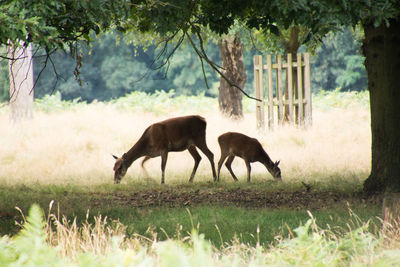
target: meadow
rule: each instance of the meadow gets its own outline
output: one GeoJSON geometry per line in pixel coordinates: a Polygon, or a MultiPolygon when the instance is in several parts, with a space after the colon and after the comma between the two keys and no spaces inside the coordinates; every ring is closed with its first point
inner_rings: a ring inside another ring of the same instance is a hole
{"type": "MultiPolygon", "coordinates": [[[[76,184],[92,186],[112,182],[112,169],[114,161],[110,154],[120,155],[128,150],[138,139],[146,128],[154,122],[180,115],[199,114],[207,119],[207,144],[218,161],[220,152],[217,139],[220,134],[230,131],[237,131],[258,138],[272,159],[281,161],[283,181],[319,181],[328,182],[340,178],[350,181],[359,181],[366,178],[370,169],[370,125],[369,110],[364,100],[368,97],[364,92],[364,99],[358,96],[354,97],[349,93],[332,93],[314,97],[313,127],[305,130],[294,127],[282,127],[273,131],[257,132],[254,111],[254,102],[246,99],[244,120],[234,121],[219,115],[217,100],[205,97],[171,97],[172,93],[160,93],[150,97],[143,93],[136,93],[109,103],[95,103],[89,104],[60,101],[56,94],[36,102],[35,119],[15,125],[9,125],[7,106],[0,109],[1,155],[1,167],[0,182],[7,185],[14,185],[30,183],[59,185],[76,184]]],[[[166,184],[173,184],[187,182],[185,176],[189,175],[194,162],[188,151],[180,153],[170,153],[166,171],[166,184]]],[[[138,161],[133,164],[123,182],[128,183],[140,182],[146,179],[138,161]]],[[[150,175],[150,180],[156,183],[160,182],[160,158],[147,161],[146,168],[150,175]]],[[[194,182],[206,182],[211,181],[209,164],[204,156],[194,182]]],[[[237,158],[233,164],[233,168],[240,177],[245,173],[244,162],[237,158]]],[[[253,174],[263,174],[262,180],[269,180],[262,165],[254,164],[253,174]]],[[[222,174],[223,183],[233,182],[224,167],[222,174]]]]}
{"type": "Polygon", "coordinates": [[[14,125],[8,123],[8,106],[0,107],[0,233],[5,235],[0,243],[5,247],[15,239],[40,237],[44,246],[50,251],[54,247],[69,260],[77,263],[81,253],[97,263],[114,261],[113,253],[121,256],[115,265],[124,260],[132,265],[141,260],[145,266],[180,264],[194,264],[199,257],[213,265],[272,264],[282,261],[288,264],[296,264],[299,259],[310,265],[318,262],[344,264],[354,262],[358,264],[378,262],[383,259],[391,261],[385,250],[399,248],[395,237],[389,245],[380,229],[380,197],[368,201],[362,195],[362,185],[370,170],[370,119],[367,93],[321,92],[313,96],[313,125],[308,129],[286,126],[263,132],[256,130],[254,101],[243,99],[245,114],[243,120],[233,121],[219,114],[217,100],[203,96],[185,97],[159,91],[151,96],[139,92],[106,103],[96,102],[88,104],[77,101],[61,101],[57,94],[36,101],[34,119],[14,125]],[[240,181],[236,184],[224,166],[220,183],[213,183],[208,160],[204,155],[192,185],[187,182],[194,162],[188,152],[169,153],[166,171],[166,185],[160,185],[160,158],[151,159],[146,164],[147,176],[140,166],[140,160],[132,165],[120,185],[113,185],[113,153],[119,156],[132,146],[150,124],[167,118],[190,114],[199,114],[207,119],[207,143],[217,162],[220,154],[217,139],[220,134],[229,131],[237,131],[258,138],[272,159],[281,161],[282,183],[276,182],[260,163],[252,164],[252,183],[246,183],[246,169],[242,159],[235,159],[232,166],[240,181]],[[27,224],[44,230],[28,234],[30,228],[20,231],[32,203],[37,203],[44,212],[44,219],[40,219],[38,210],[32,212],[32,222],[27,224]],[[312,186],[308,192],[302,182],[312,186]],[[290,252],[294,257],[281,256],[290,252]],[[309,245],[316,250],[308,250],[309,245]]]}

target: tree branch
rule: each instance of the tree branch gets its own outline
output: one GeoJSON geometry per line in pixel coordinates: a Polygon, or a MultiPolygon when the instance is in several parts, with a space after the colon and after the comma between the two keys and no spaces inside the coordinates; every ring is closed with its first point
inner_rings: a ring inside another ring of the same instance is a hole
{"type": "Polygon", "coordinates": [[[194,50],[201,60],[205,60],[222,78],[226,80],[229,85],[230,86],[235,88],[242,92],[245,96],[251,99],[262,102],[260,101],[263,101],[259,99],[251,96],[247,94],[244,90],[237,85],[232,82],[220,71],[218,67],[213,61],[209,59],[205,51],[202,38],[197,28],[191,22],[192,29],[194,30],[197,37],[199,39],[201,52],[200,50],[199,50],[193,40],[187,32],[186,31],[186,35],[194,50]]]}

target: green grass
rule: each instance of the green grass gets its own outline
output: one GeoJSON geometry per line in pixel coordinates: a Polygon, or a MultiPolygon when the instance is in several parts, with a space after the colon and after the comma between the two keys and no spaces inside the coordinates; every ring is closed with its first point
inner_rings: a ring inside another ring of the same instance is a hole
{"type": "MultiPolygon", "coordinates": [[[[369,228],[372,223],[362,223],[359,218],[351,217],[355,223],[350,223],[344,231],[338,231],[327,228],[322,228],[317,225],[318,217],[309,214],[307,220],[289,230],[290,235],[282,234],[276,238],[272,245],[262,245],[263,230],[261,226],[254,236],[250,235],[253,241],[247,242],[242,240],[244,236],[236,236],[233,242],[228,242],[220,246],[210,243],[202,232],[199,226],[197,231],[193,226],[189,232],[185,233],[182,227],[176,230],[179,235],[167,238],[163,241],[156,237],[147,238],[140,235],[124,236],[125,226],[117,221],[110,222],[107,218],[100,216],[95,217],[93,223],[87,220],[79,226],[73,221],[51,214],[47,220],[37,205],[33,205],[26,214],[22,230],[12,237],[0,237],[0,262],[4,266],[137,266],[254,266],[396,266],[400,260],[398,232],[384,232],[380,230],[372,234],[369,228]]],[[[256,219],[260,216],[253,213],[248,217],[248,221],[256,219]]],[[[193,213],[190,217],[192,226],[196,217],[193,213]]],[[[233,211],[228,211],[229,216],[238,215],[233,211]]],[[[218,230],[222,240],[223,234],[218,230]]]]}
{"type": "MultiPolygon", "coordinates": [[[[8,186],[3,184],[0,188],[0,210],[3,214],[0,218],[0,235],[15,234],[20,229],[14,223],[23,219],[15,207],[19,207],[23,212],[27,212],[32,203],[37,203],[48,215],[50,202],[54,200],[53,211],[65,216],[71,220],[76,217],[79,223],[83,223],[86,219],[89,211],[89,221],[98,215],[106,216],[113,220],[118,220],[127,226],[127,236],[138,234],[151,238],[155,235],[159,241],[189,233],[194,227],[216,246],[220,246],[237,238],[241,242],[254,245],[258,242],[265,244],[273,242],[275,237],[280,234],[287,236],[292,229],[306,222],[309,217],[306,209],[291,210],[283,207],[279,209],[242,207],[227,203],[207,203],[187,206],[169,207],[156,202],[154,206],[140,208],[117,202],[111,196],[115,194],[127,199],[135,192],[154,190],[158,192],[168,191],[181,192],[195,191],[206,192],[228,191],[233,189],[254,190],[251,192],[292,192],[304,190],[300,183],[278,183],[271,180],[260,180],[255,176],[255,181],[250,184],[243,182],[236,183],[230,182],[217,184],[208,182],[202,183],[185,184],[177,183],[162,186],[156,183],[150,185],[145,182],[134,182],[130,181],[120,185],[108,184],[93,186],[73,185],[49,185],[37,184],[8,186]]],[[[347,206],[341,204],[311,211],[320,226],[343,229],[352,219],[347,206]]],[[[345,179],[339,182],[335,180],[331,183],[312,183],[313,190],[329,193],[327,190],[349,194],[359,191],[360,185],[350,179],[345,179]]],[[[373,218],[377,222],[376,217],[381,215],[379,205],[369,205],[367,210],[363,204],[359,203],[351,208],[363,223],[373,218]]]]}
{"type": "MultiPolygon", "coordinates": [[[[194,228],[205,235],[205,238],[218,247],[232,242],[236,239],[243,243],[254,245],[258,243],[265,245],[272,243],[277,235],[289,236],[289,230],[305,223],[309,218],[307,211],[281,209],[276,210],[261,208],[247,208],[231,206],[217,206],[202,205],[193,207],[183,208],[153,207],[147,208],[114,207],[92,208],[89,213],[89,222],[93,222],[93,217],[99,215],[106,216],[112,220],[117,220],[127,226],[127,236],[141,235],[152,239],[163,240],[170,238],[176,239],[183,235],[187,235],[194,228]]],[[[313,215],[321,227],[330,227],[335,229],[339,232],[344,232],[350,222],[357,224],[358,222],[351,214],[347,208],[313,211],[313,215]]],[[[372,220],[379,225],[377,218],[380,214],[380,207],[376,206],[366,209],[360,206],[354,208],[353,212],[358,216],[360,222],[366,222],[372,220]]],[[[78,223],[83,223],[87,217],[87,211],[78,206],[72,211],[66,212],[65,205],[60,205],[64,215],[71,220],[76,216],[78,223]]],[[[14,223],[12,219],[6,220],[0,219],[2,235],[18,232],[19,228],[14,223]]],[[[42,207],[47,209],[48,204],[42,207]]],[[[80,205],[75,200],[75,205],[80,205]]],[[[23,209],[26,213],[28,209],[23,209]]]]}
{"type": "MultiPolygon", "coordinates": [[[[217,205],[212,207],[208,206],[202,206],[189,208],[185,209],[181,208],[166,208],[136,209],[131,211],[129,217],[125,216],[121,221],[124,225],[128,225],[128,235],[134,233],[150,237],[156,233],[158,240],[164,240],[168,238],[172,238],[177,239],[182,232],[187,235],[193,228],[197,229],[199,233],[203,233],[206,239],[211,241],[217,247],[229,244],[236,239],[240,242],[253,246],[258,243],[265,245],[272,243],[277,235],[289,236],[289,230],[305,223],[309,218],[308,212],[304,211],[289,210],[285,209],[275,210],[260,208],[251,209],[231,206],[223,207],[217,205]]],[[[339,232],[343,232],[349,222],[357,223],[347,209],[336,209],[334,210],[315,211],[313,214],[320,226],[328,227],[327,225],[334,228],[339,232]]],[[[357,207],[355,213],[360,213],[358,217],[363,223],[373,218],[376,223],[379,222],[375,218],[379,213],[379,208],[375,207],[367,211],[357,207]]],[[[115,216],[121,218],[120,214],[115,214],[115,211],[110,212],[103,212],[111,217],[115,216]]]]}

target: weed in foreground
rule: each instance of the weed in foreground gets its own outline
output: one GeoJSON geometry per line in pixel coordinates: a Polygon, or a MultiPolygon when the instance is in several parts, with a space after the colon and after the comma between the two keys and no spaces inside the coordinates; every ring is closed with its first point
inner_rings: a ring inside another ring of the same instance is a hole
{"type": "Polygon", "coordinates": [[[180,239],[170,239],[163,241],[147,239],[137,236],[133,238],[124,238],[123,227],[120,223],[109,224],[105,218],[98,217],[93,225],[87,223],[78,228],[75,222],[69,223],[51,215],[46,223],[43,218],[43,213],[37,205],[33,205],[21,231],[13,239],[3,235],[0,240],[0,260],[4,266],[24,266],[28,265],[43,266],[87,266],[91,265],[104,266],[205,266],[265,266],[276,265],[313,266],[363,266],[368,265],[393,266],[400,261],[400,251],[398,239],[392,243],[385,242],[386,235],[381,232],[374,234],[368,231],[368,223],[364,224],[357,228],[352,228],[342,235],[338,235],[331,231],[319,228],[311,214],[309,220],[304,224],[291,231],[291,237],[277,237],[278,243],[269,247],[264,247],[259,245],[251,246],[236,241],[220,249],[213,247],[204,237],[195,230],[180,239]],[[80,245],[65,245],[65,243],[80,245]]]}

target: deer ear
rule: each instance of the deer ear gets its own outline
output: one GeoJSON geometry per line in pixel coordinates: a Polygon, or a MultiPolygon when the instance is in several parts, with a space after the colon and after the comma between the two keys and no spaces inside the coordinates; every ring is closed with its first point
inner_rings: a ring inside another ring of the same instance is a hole
{"type": "Polygon", "coordinates": [[[275,166],[278,166],[280,162],[280,160],[275,162],[275,166]]]}
{"type": "Polygon", "coordinates": [[[115,159],[118,159],[118,157],[114,155],[111,156],[115,159]]]}

